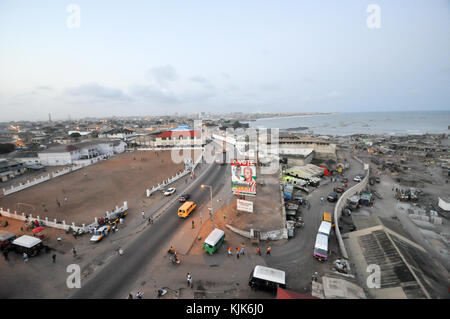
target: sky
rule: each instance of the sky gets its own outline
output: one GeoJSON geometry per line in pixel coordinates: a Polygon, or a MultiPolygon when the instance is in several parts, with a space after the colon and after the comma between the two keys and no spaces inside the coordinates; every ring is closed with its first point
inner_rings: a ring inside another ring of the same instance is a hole
{"type": "Polygon", "coordinates": [[[46,1],[0,0],[0,122],[14,120],[46,120],[50,112],[53,119],[92,117],[161,115],[202,112],[220,113],[235,112],[345,112],[450,110],[450,0],[371,0],[311,1],[289,0],[228,0],[224,1],[196,0],[146,1],[60,0],[46,1]],[[368,10],[369,4],[377,4],[379,11],[368,10]]]}

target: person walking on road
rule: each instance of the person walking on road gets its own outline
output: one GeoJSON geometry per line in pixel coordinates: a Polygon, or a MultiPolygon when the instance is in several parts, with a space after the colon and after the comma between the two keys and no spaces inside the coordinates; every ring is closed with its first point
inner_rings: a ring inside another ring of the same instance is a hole
{"type": "Polygon", "coordinates": [[[189,287],[192,288],[193,286],[193,282],[192,277],[189,272],[188,274],[187,272],[187,282],[189,287]]]}
{"type": "Polygon", "coordinates": [[[52,257],[53,264],[54,263],[56,262],[56,254],[53,254],[52,257]]]}
{"type": "Polygon", "coordinates": [[[23,257],[25,263],[26,262],[28,261],[28,255],[25,253],[23,253],[23,257]]]}
{"type": "Polygon", "coordinates": [[[259,248],[258,246],[256,251],[257,255],[261,256],[260,246],[259,248]]]}
{"type": "Polygon", "coordinates": [[[270,255],[271,253],[271,248],[269,245],[267,248],[266,255],[270,255]]]}
{"type": "Polygon", "coordinates": [[[236,249],[236,254],[238,260],[239,258],[240,253],[240,249],[238,246],[236,249]]]}
{"type": "Polygon", "coordinates": [[[195,224],[193,219],[192,221],[192,229],[196,228],[195,227],[195,224]]]}
{"type": "Polygon", "coordinates": [[[231,256],[232,254],[232,248],[230,245],[228,248],[228,256],[231,256]]]}
{"type": "Polygon", "coordinates": [[[74,246],[72,249],[73,257],[76,257],[76,251],[74,246]]]}
{"type": "Polygon", "coordinates": [[[244,243],[241,243],[241,247],[240,251],[242,255],[245,255],[245,252],[244,247],[245,247],[244,243]]]}
{"type": "Polygon", "coordinates": [[[145,219],[145,212],[143,210],[142,212],[141,215],[142,213],[142,218],[145,219]]]}
{"type": "Polygon", "coordinates": [[[5,249],[3,252],[3,254],[5,261],[9,261],[8,255],[8,251],[5,249]]]}
{"type": "Polygon", "coordinates": [[[136,293],[137,300],[138,299],[142,299],[143,297],[143,293],[139,291],[136,293]]]}

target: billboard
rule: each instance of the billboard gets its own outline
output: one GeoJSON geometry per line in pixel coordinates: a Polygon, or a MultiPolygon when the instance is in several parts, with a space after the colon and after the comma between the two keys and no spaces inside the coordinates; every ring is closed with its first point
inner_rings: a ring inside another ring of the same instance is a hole
{"type": "Polygon", "coordinates": [[[248,213],[253,213],[253,202],[249,201],[243,200],[238,199],[237,202],[237,210],[241,211],[250,212],[248,213]]]}
{"type": "Polygon", "coordinates": [[[232,190],[233,194],[240,195],[256,195],[256,166],[254,160],[234,160],[231,162],[232,178],[232,190]]]}

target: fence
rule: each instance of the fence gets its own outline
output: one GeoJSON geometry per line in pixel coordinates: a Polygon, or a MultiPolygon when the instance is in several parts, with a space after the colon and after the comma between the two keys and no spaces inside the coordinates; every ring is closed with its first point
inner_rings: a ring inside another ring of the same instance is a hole
{"type": "Polygon", "coordinates": [[[146,189],[146,196],[149,197],[155,192],[163,189],[168,185],[185,176],[190,173],[194,172],[194,171],[198,164],[202,161],[205,150],[204,152],[204,149],[202,153],[190,169],[187,168],[183,171],[169,178],[156,186],[154,186],[150,189],[146,189]]]}
{"type": "Polygon", "coordinates": [[[347,199],[352,196],[356,193],[362,191],[366,187],[369,177],[369,168],[368,164],[363,163],[361,160],[355,157],[355,159],[363,165],[366,172],[363,180],[359,183],[355,185],[342,194],[337,203],[334,210],[335,230],[341,252],[342,256],[348,259],[348,255],[344,244],[342,238],[339,228],[339,219],[341,215],[342,209],[345,204],[347,199]]]}
{"type": "Polygon", "coordinates": [[[74,162],[78,166],[74,166],[52,172],[51,175],[49,174],[36,178],[33,180],[23,184],[21,183],[17,186],[13,186],[9,189],[3,188],[3,194],[8,195],[38,184],[46,181],[52,178],[55,178],[83,168],[83,167],[91,165],[109,157],[109,155],[102,155],[92,159],[82,160],[75,160],[74,162]]]}
{"type": "MultiPolygon", "coordinates": [[[[43,219],[40,218],[40,216],[33,217],[32,214],[27,215],[24,213],[18,213],[15,211],[11,214],[10,209],[4,210],[0,207],[0,215],[6,217],[24,221],[26,220],[31,221],[37,221],[45,226],[65,230],[71,228],[75,231],[81,230],[87,233],[91,229],[98,226],[98,218],[96,217],[94,222],[89,225],[82,224],[82,226],[76,226],[74,222],[67,224],[65,220],[60,222],[55,219],[51,221],[46,217],[43,219]]],[[[126,211],[128,209],[127,202],[124,202],[124,205],[121,207],[116,206],[115,210],[110,213],[107,210],[106,217],[113,213],[126,211]]]]}
{"type": "Polygon", "coordinates": [[[3,191],[4,195],[8,195],[19,191],[38,184],[46,181],[50,179],[50,174],[48,174],[45,177],[45,175],[34,179],[34,180],[31,181],[27,180],[27,182],[23,184],[21,183],[17,186],[12,186],[10,187],[12,188],[8,189],[3,188],[3,191]]]}

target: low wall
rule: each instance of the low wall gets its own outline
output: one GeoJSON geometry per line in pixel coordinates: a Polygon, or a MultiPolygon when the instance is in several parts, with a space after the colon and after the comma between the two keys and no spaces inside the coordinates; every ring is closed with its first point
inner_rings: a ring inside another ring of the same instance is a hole
{"type": "MultiPolygon", "coordinates": [[[[40,216],[33,217],[32,214],[27,215],[24,213],[19,213],[15,211],[12,214],[8,208],[6,211],[2,209],[4,208],[0,208],[0,215],[9,218],[25,221],[26,219],[30,221],[37,221],[41,223],[45,226],[64,230],[68,230],[69,227],[76,231],[81,230],[85,232],[89,232],[89,230],[93,228],[98,226],[98,220],[96,217],[94,222],[88,225],[82,224],[82,226],[76,226],[74,222],[67,224],[65,220],[59,222],[55,218],[52,222],[46,217],[42,219],[40,216]]],[[[106,217],[113,213],[120,212],[124,211],[128,209],[127,202],[124,202],[124,205],[121,207],[116,206],[115,210],[109,214],[108,210],[106,213],[106,217]]]]}
{"type": "Polygon", "coordinates": [[[177,150],[195,150],[199,149],[204,150],[204,147],[200,146],[196,146],[198,147],[168,147],[164,148],[158,147],[150,147],[144,148],[146,147],[131,148],[127,148],[126,151],[158,151],[177,150]]]}
{"type": "Polygon", "coordinates": [[[13,186],[9,189],[3,189],[4,195],[8,195],[38,184],[46,181],[52,178],[55,178],[69,173],[78,170],[82,168],[96,163],[109,157],[111,155],[102,155],[95,158],[83,160],[75,160],[74,162],[78,166],[74,166],[53,172],[51,175],[49,174],[42,176],[31,181],[27,181],[27,183],[18,185],[19,186],[13,186]]]}
{"type": "Polygon", "coordinates": [[[346,201],[348,198],[361,191],[366,187],[369,179],[369,166],[356,157],[354,158],[363,165],[365,169],[365,176],[363,180],[346,191],[341,196],[336,204],[334,211],[335,231],[336,235],[339,245],[341,253],[343,257],[348,259],[348,255],[344,244],[342,238],[339,228],[339,219],[341,215],[342,209],[346,203],[346,201]]]}
{"type": "Polygon", "coordinates": [[[202,153],[193,165],[191,169],[186,169],[183,171],[169,178],[156,186],[154,186],[150,189],[146,189],[146,196],[149,197],[155,192],[163,189],[170,184],[185,176],[190,173],[194,172],[194,171],[198,164],[202,161],[205,150],[204,152],[204,149],[202,153]]]}
{"type": "Polygon", "coordinates": [[[3,193],[4,195],[8,195],[22,190],[27,188],[41,183],[46,181],[50,179],[50,174],[49,174],[34,179],[34,180],[29,181],[29,179],[27,182],[23,184],[21,183],[17,186],[11,186],[11,188],[7,189],[3,188],[3,193]]]}

